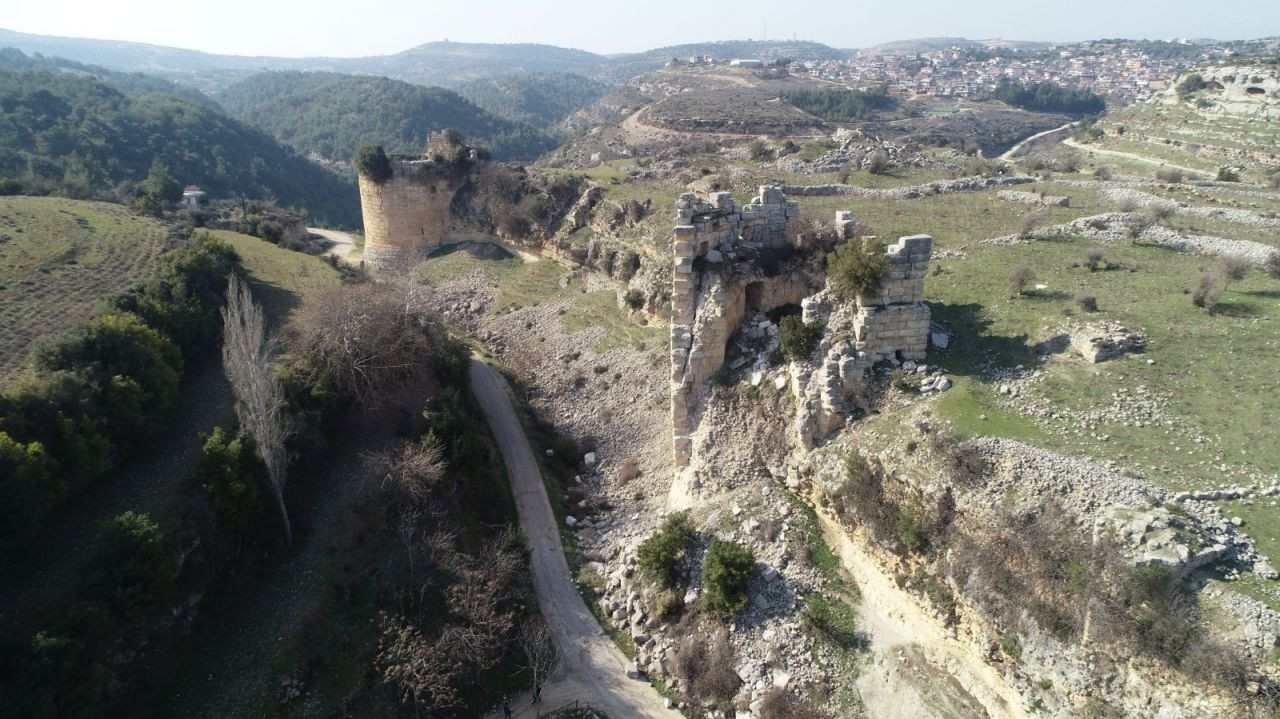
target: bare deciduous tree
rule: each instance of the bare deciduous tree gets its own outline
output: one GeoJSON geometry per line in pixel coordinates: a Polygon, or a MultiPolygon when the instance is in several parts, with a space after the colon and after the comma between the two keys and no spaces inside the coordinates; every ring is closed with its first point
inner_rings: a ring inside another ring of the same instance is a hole
{"type": "Polygon", "coordinates": [[[444,474],[445,464],[440,447],[436,445],[429,446],[413,442],[405,442],[399,446],[376,455],[373,459],[382,477],[382,485],[400,496],[407,505],[414,507],[420,506],[428,499],[432,489],[444,474]]]}
{"type": "Polygon", "coordinates": [[[522,625],[517,635],[516,640],[524,659],[524,667],[531,673],[534,687],[541,686],[558,660],[557,650],[550,632],[544,621],[539,617],[522,625]]]}
{"type": "Polygon", "coordinates": [[[420,369],[429,365],[432,347],[430,329],[412,289],[402,294],[385,285],[365,284],[324,290],[299,309],[290,326],[290,352],[311,367],[328,369],[338,390],[362,401],[372,400],[390,385],[410,378],[420,369]]]}
{"type": "Polygon", "coordinates": [[[261,306],[256,303],[248,286],[232,273],[227,292],[227,304],[222,313],[224,321],[222,358],[224,370],[236,398],[235,409],[242,431],[253,437],[257,450],[267,470],[272,490],[284,527],[286,544],[291,544],[292,536],[291,527],[283,497],[287,476],[288,457],[286,443],[294,428],[292,419],[287,412],[282,390],[272,366],[272,344],[267,334],[265,318],[261,306]]]}

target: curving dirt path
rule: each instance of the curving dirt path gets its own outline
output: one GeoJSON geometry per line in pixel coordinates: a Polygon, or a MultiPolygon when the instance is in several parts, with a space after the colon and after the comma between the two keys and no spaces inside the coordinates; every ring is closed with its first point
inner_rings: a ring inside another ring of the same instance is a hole
{"type": "Polygon", "coordinates": [[[332,245],[324,254],[336,256],[342,263],[353,266],[358,266],[362,257],[362,253],[356,249],[354,239],[351,234],[340,231],[314,227],[306,227],[307,232],[321,237],[332,245]]]}
{"type": "Polygon", "coordinates": [[[1066,130],[1078,124],[1074,122],[1069,122],[1059,127],[1037,133],[1020,141],[995,159],[1002,161],[1008,161],[1012,159],[1017,152],[1027,144],[1048,135],[1066,130]]]}
{"type": "Polygon", "coordinates": [[[527,694],[511,701],[516,717],[536,716],[537,708],[545,711],[575,700],[599,708],[613,718],[680,719],[681,713],[664,707],[664,699],[646,682],[626,677],[627,660],[601,629],[574,585],[561,545],[557,523],[550,505],[535,457],[507,395],[507,385],[493,368],[473,357],[470,368],[471,386],[503,455],[518,509],[521,526],[529,545],[533,581],[540,608],[560,651],[561,660],[544,688],[541,707],[533,707],[527,694]]]}
{"type": "Polygon", "coordinates": [[[1197,176],[1207,175],[1206,171],[1178,165],[1161,160],[1155,159],[1132,153],[1095,147],[1081,144],[1070,138],[1065,138],[1062,144],[1081,151],[1094,153],[1129,159],[1163,167],[1175,169],[1197,176]]]}

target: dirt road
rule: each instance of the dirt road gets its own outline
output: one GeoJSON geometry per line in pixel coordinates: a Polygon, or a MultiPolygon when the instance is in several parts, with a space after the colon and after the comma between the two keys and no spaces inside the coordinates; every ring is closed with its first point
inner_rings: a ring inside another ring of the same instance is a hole
{"type": "MultiPolygon", "coordinates": [[[[646,682],[626,677],[627,660],[604,633],[584,603],[573,582],[561,545],[558,526],[550,505],[535,457],[508,397],[506,383],[493,368],[474,358],[470,368],[471,385],[502,453],[517,504],[521,526],[529,544],[532,575],[540,608],[560,650],[561,660],[543,690],[541,710],[545,711],[575,700],[600,708],[612,718],[679,719],[681,713],[664,707],[664,699],[646,682]]],[[[528,695],[511,700],[517,717],[535,716],[528,695]]]]}
{"type": "Polygon", "coordinates": [[[1059,127],[1037,133],[1020,141],[1004,153],[1000,155],[997,159],[1003,161],[1010,161],[1018,151],[1026,145],[1047,135],[1055,133],[1061,132],[1076,125],[1076,122],[1070,122],[1059,127]]]}
{"type": "Polygon", "coordinates": [[[311,227],[306,227],[309,233],[320,236],[332,245],[324,254],[336,256],[342,263],[354,266],[360,264],[361,254],[355,247],[354,239],[349,233],[333,230],[311,227]]]}
{"type": "Polygon", "coordinates": [[[1095,147],[1078,143],[1070,138],[1063,140],[1064,145],[1089,153],[1093,153],[1129,159],[1163,167],[1167,167],[1189,173],[1196,176],[1206,175],[1206,171],[1182,166],[1132,153],[1095,147]]]}

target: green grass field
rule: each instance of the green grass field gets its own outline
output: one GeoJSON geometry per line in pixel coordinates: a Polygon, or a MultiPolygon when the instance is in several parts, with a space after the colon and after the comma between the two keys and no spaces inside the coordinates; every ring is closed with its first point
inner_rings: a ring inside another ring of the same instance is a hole
{"type": "Polygon", "coordinates": [[[269,315],[275,322],[283,321],[301,302],[306,294],[313,291],[338,286],[341,282],[341,276],[337,270],[319,258],[283,248],[254,237],[224,230],[211,230],[210,235],[230,243],[241,258],[245,270],[249,275],[256,299],[263,304],[269,315]]]}
{"type": "Polygon", "coordinates": [[[137,215],[119,205],[46,197],[0,197],[0,385],[8,384],[26,373],[30,351],[41,338],[54,335],[90,318],[110,295],[123,291],[153,270],[167,245],[167,230],[160,222],[137,215]]]}

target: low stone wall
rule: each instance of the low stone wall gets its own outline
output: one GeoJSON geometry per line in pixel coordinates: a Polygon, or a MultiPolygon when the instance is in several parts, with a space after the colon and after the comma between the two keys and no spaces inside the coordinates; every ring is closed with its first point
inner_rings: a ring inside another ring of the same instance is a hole
{"type": "Polygon", "coordinates": [[[809,185],[788,185],[781,188],[782,193],[792,196],[855,196],[888,199],[913,199],[918,197],[959,192],[972,192],[998,187],[1031,183],[1036,181],[1035,177],[1027,176],[993,177],[987,178],[974,176],[950,180],[944,180],[908,187],[874,189],[841,184],[809,185]]]}

